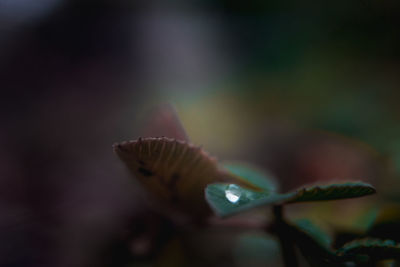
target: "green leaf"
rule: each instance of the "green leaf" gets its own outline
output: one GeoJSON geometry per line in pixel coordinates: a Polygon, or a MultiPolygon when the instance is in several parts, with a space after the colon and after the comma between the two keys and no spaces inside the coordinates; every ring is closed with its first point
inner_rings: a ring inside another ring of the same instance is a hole
{"type": "Polygon", "coordinates": [[[346,244],[337,250],[337,255],[341,257],[351,258],[352,257],[356,257],[362,255],[367,255],[371,258],[375,260],[392,259],[400,259],[400,243],[396,243],[395,241],[391,240],[386,240],[371,238],[364,238],[362,239],[357,239],[346,244]]]}
{"type": "Polygon", "coordinates": [[[291,236],[294,242],[310,265],[311,266],[343,266],[338,260],[338,256],[333,252],[330,246],[331,244],[331,240],[329,236],[323,231],[318,227],[310,221],[306,219],[301,219],[303,220],[298,220],[294,225],[284,222],[285,229],[284,234],[291,236]]]}
{"type": "Polygon", "coordinates": [[[330,248],[331,246],[332,241],[330,236],[324,231],[308,219],[301,219],[296,221],[295,222],[295,226],[301,231],[302,231],[307,234],[312,238],[321,246],[325,248],[330,248]]]}
{"type": "Polygon", "coordinates": [[[367,235],[371,237],[383,239],[390,239],[400,243],[400,231],[397,230],[400,228],[400,205],[397,203],[392,203],[388,203],[380,206],[380,208],[375,220],[370,226],[368,230],[367,235]]]}
{"type": "Polygon", "coordinates": [[[237,162],[224,162],[220,164],[221,167],[239,178],[249,182],[254,185],[266,191],[276,191],[278,188],[277,182],[273,176],[265,171],[247,163],[237,162]]]}
{"type": "Polygon", "coordinates": [[[366,183],[360,182],[349,182],[347,183],[337,184],[333,184],[321,186],[317,185],[310,187],[297,190],[293,198],[287,200],[286,203],[306,202],[313,201],[334,200],[360,197],[376,193],[375,188],[370,185],[366,183]]]}
{"type": "Polygon", "coordinates": [[[232,184],[212,184],[207,186],[206,191],[206,199],[209,204],[215,213],[220,216],[223,217],[235,214],[239,212],[251,209],[259,206],[276,203],[280,200],[285,198],[285,195],[276,194],[272,192],[268,192],[264,191],[258,192],[248,189],[232,184]]]}
{"type": "Polygon", "coordinates": [[[277,266],[281,262],[280,249],[279,243],[277,241],[274,237],[262,232],[258,232],[256,233],[247,233],[242,235],[237,239],[234,247],[233,254],[235,262],[235,266],[277,266]]]}
{"type": "Polygon", "coordinates": [[[371,206],[359,211],[360,215],[355,219],[353,223],[353,227],[360,230],[364,232],[371,228],[376,220],[378,216],[380,209],[376,206],[371,206]]]}
{"type": "Polygon", "coordinates": [[[358,197],[370,194],[375,193],[375,189],[371,185],[360,182],[355,183],[334,184],[325,186],[315,186],[302,189],[284,194],[279,194],[272,191],[263,191],[259,192],[244,188],[237,185],[227,184],[214,184],[208,185],[205,191],[206,193],[206,200],[217,215],[223,217],[254,208],[265,205],[278,205],[290,203],[329,200],[358,197]],[[231,200],[230,197],[232,192],[238,195],[231,200]],[[228,188],[234,186],[233,191],[228,188]]]}

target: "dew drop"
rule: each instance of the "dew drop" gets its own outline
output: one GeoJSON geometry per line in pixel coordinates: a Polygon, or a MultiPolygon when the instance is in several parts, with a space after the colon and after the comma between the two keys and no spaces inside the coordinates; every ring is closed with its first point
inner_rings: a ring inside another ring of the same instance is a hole
{"type": "Polygon", "coordinates": [[[231,203],[235,203],[240,199],[241,195],[241,191],[240,188],[236,185],[234,184],[230,184],[225,191],[225,195],[229,202],[230,201],[231,203]]]}

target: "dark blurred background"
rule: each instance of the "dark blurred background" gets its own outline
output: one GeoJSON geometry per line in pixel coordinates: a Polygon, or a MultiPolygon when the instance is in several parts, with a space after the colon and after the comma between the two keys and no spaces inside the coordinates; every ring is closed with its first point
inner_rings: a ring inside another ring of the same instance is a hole
{"type": "MultiPolygon", "coordinates": [[[[223,160],[245,160],[269,170],[279,180],[283,191],[320,180],[356,179],[372,183],[377,187],[381,199],[396,199],[400,183],[400,97],[400,3],[394,0],[318,1],[219,1],[37,0],[0,0],[0,76],[2,121],[0,135],[0,266],[152,266],[154,260],[151,255],[139,261],[124,260],[147,250],[145,245],[126,245],[133,229],[141,235],[141,226],[153,221],[140,197],[140,192],[112,151],[111,145],[115,142],[137,138],[148,109],[167,102],[173,103],[193,143],[202,145],[207,151],[223,160]]],[[[220,252],[227,258],[199,257],[199,262],[211,264],[232,262],[236,266],[247,266],[227,252],[220,252]]],[[[157,266],[167,266],[168,256],[164,256],[157,266]]],[[[169,251],[174,251],[174,242],[169,242],[169,251]]]]}

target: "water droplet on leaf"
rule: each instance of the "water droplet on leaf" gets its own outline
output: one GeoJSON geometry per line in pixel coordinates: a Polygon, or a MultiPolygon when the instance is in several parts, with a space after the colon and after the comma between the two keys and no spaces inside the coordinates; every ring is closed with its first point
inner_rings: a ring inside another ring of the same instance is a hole
{"type": "Polygon", "coordinates": [[[239,201],[240,198],[242,193],[241,192],[240,188],[236,185],[234,184],[230,184],[225,191],[225,196],[231,203],[235,203],[239,201]]]}

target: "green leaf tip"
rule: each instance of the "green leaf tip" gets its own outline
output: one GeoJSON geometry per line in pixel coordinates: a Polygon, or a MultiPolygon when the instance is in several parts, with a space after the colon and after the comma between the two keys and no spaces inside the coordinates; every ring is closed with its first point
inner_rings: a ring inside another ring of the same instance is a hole
{"type": "Polygon", "coordinates": [[[360,197],[376,193],[375,188],[371,185],[366,183],[360,182],[345,182],[347,183],[324,185],[316,185],[309,187],[302,188],[295,191],[295,195],[292,199],[288,199],[287,203],[307,202],[312,201],[336,200],[349,198],[353,198],[360,197]]]}

